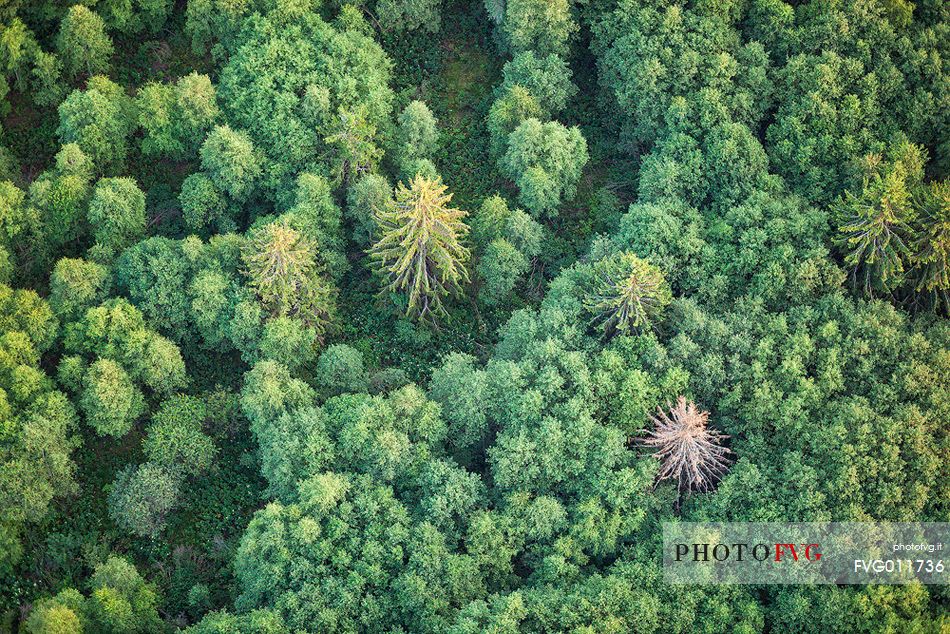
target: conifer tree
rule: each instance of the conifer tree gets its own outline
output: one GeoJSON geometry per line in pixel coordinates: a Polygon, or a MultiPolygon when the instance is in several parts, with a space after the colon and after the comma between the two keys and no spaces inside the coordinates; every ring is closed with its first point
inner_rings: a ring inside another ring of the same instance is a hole
{"type": "Polygon", "coordinates": [[[388,208],[376,210],[382,238],[371,248],[371,256],[377,263],[379,272],[387,281],[386,289],[398,293],[405,293],[407,297],[406,314],[422,320],[431,314],[445,312],[441,302],[443,296],[460,293],[460,285],[469,279],[465,264],[469,257],[469,251],[461,242],[470,229],[463,221],[467,213],[448,206],[453,196],[439,178],[430,179],[418,175],[411,180],[408,188],[401,183],[397,187],[394,201],[388,208]]]}
{"type": "Polygon", "coordinates": [[[602,259],[594,265],[592,273],[592,287],[584,302],[587,308],[594,316],[594,323],[603,324],[607,337],[620,332],[634,333],[652,326],[672,299],[671,292],[663,274],[657,267],[629,252],[625,252],[602,259]]]}
{"type": "Polygon", "coordinates": [[[641,444],[657,450],[655,456],[661,463],[658,479],[677,479],[679,491],[706,491],[726,472],[729,462],[727,456],[729,450],[720,444],[728,436],[708,427],[709,412],[699,409],[696,404],[680,395],[675,406],[669,406],[669,413],[658,407],[657,415],[651,415],[650,419],[654,426],[646,439],[641,440],[641,444]]]}

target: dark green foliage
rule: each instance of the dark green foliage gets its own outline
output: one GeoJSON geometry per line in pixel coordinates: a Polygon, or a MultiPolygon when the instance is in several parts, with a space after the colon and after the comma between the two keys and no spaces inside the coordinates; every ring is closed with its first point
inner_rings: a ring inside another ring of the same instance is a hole
{"type": "Polygon", "coordinates": [[[401,31],[406,30],[421,30],[432,33],[439,32],[441,24],[441,2],[437,0],[379,0],[376,4],[376,12],[384,29],[401,31]]]}
{"type": "Polygon", "coordinates": [[[347,190],[347,197],[346,214],[353,226],[352,237],[357,244],[364,248],[378,238],[376,216],[377,210],[384,210],[392,204],[392,187],[389,182],[384,176],[376,174],[370,174],[361,178],[347,190]]]}
{"type": "Polygon", "coordinates": [[[328,396],[349,392],[359,393],[367,391],[368,383],[362,354],[351,347],[343,344],[333,344],[321,353],[315,371],[314,379],[317,386],[328,396]]]}
{"type": "Polygon", "coordinates": [[[162,466],[171,473],[183,475],[198,475],[212,467],[215,456],[215,447],[210,438],[203,433],[203,424],[207,416],[204,403],[195,397],[177,396],[164,402],[159,410],[153,415],[143,447],[145,455],[151,463],[162,466]]]}

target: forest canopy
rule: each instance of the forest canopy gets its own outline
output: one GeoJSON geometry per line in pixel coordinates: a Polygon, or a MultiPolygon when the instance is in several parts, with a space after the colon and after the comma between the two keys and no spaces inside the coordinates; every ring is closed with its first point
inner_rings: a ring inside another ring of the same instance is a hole
{"type": "Polygon", "coordinates": [[[950,522],[950,71],[950,5],[940,0],[488,0],[467,3],[436,0],[129,0],[37,1],[0,1],[0,632],[32,634],[571,633],[681,632],[944,633],[950,630],[947,586],[668,585],[662,577],[662,527],[665,522],[950,522]]]}

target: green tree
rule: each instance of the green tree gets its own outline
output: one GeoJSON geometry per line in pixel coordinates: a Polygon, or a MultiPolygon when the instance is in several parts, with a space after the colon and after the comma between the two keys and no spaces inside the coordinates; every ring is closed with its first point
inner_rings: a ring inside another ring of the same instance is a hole
{"type": "Polygon", "coordinates": [[[507,151],[501,162],[502,171],[519,186],[521,203],[536,216],[542,214],[555,215],[557,206],[561,200],[574,197],[581,173],[589,158],[586,141],[578,128],[567,128],[555,121],[542,123],[536,119],[526,119],[509,135],[507,151]]]}
{"type": "Polygon", "coordinates": [[[144,411],[144,398],[121,365],[109,359],[99,359],[90,366],[85,378],[79,404],[88,424],[92,426],[98,434],[120,437],[125,435],[144,411]]]}
{"type": "Polygon", "coordinates": [[[105,79],[95,84],[91,78],[85,90],[73,90],[58,107],[59,116],[58,137],[63,144],[75,143],[92,162],[97,174],[119,173],[123,169],[127,153],[127,138],[133,127],[125,94],[114,93],[117,86],[105,79]]]}
{"type": "Polygon", "coordinates": [[[377,265],[379,273],[387,280],[387,290],[406,295],[406,314],[422,319],[433,313],[445,313],[441,301],[443,296],[461,293],[460,285],[469,280],[465,266],[470,252],[460,243],[469,231],[463,220],[467,213],[449,206],[452,196],[440,179],[433,180],[417,177],[411,180],[408,188],[401,183],[397,186],[394,202],[388,209],[377,211],[381,237],[373,246],[370,253],[377,265]]]}
{"type": "Polygon", "coordinates": [[[487,245],[479,258],[477,269],[483,285],[479,291],[479,298],[488,305],[495,305],[507,298],[520,278],[529,269],[530,264],[526,257],[520,252],[508,241],[503,238],[497,238],[487,245]]]}
{"type": "Polygon", "coordinates": [[[504,80],[500,89],[502,93],[515,86],[521,86],[534,97],[545,117],[555,116],[565,108],[568,102],[576,93],[577,89],[571,81],[571,70],[562,58],[553,53],[546,56],[538,56],[532,49],[518,54],[503,67],[504,80]]]}
{"type": "Polygon", "coordinates": [[[570,3],[565,0],[507,0],[502,28],[514,53],[533,51],[543,57],[551,53],[566,57],[569,37],[579,29],[570,16],[570,3]]]}
{"type": "Polygon", "coordinates": [[[215,228],[224,232],[238,228],[232,215],[233,207],[222,194],[208,175],[201,172],[197,172],[188,176],[183,182],[179,196],[183,216],[188,229],[200,235],[206,234],[210,229],[215,228]]]}
{"type": "MultiPolygon", "coordinates": [[[[377,139],[365,135],[370,129],[380,131],[389,128],[393,96],[389,83],[391,63],[380,46],[367,33],[351,29],[339,31],[324,22],[317,11],[299,12],[288,18],[276,10],[259,20],[250,21],[229,50],[233,50],[220,74],[219,99],[227,119],[233,127],[245,130],[263,154],[263,188],[269,198],[285,203],[294,196],[295,180],[300,173],[326,174],[326,160],[331,152],[332,177],[353,176],[366,157],[375,156],[374,152],[347,152],[377,145],[377,139]],[[331,148],[328,138],[335,140],[331,148]]],[[[212,19],[223,18],[233,9],[223,7],[222,13],[212,12],[212,19]]]]}
{"type": "Polygon", "coordinates": [[[105,178],[98,181],[93,191],[89,206],[87,218],[95,237],[97,245],[106,253],[115,254],[138,240],[144,235],[146,222],[145,211],[145,195],[138,187],[133,178],[105,178]]]}
{"type": "Polygon", "coordinates": [[[421,30],[431,33],[437,33],[441,26],[441,2],[437,0],[379,0],[376,5],[376,13],[383,28],[387,30],[406,31],[421,30]]]}
{"type": "Polygon", "coordinates": [[[68,78],[75,79],[84,73],[91,75],[108,73],[113,52],[113,44],[106,32],[105,24],[101,17],[84,5],[73,5],[62,19],[56,43],[58,52],[68,78]]]}
{"type": "Polygon", "coordinates": [[[261,172],[260,161],[250,138],[244,131],[236,131],[225,125],[215,127],[201,146],[200,153],[202,167],[218,189],[238,201],[243,201],[250,195],[261,172]]]}
{"type": "Polygon", "coordinates": [[[384,153],[373,141],[376,134],[376,127],[368,120],[364,107],[351,110],[340,110],[330,129],[330,133],[324,140],[329,150],[335,182],[348,184],[362,175],[373,171],[384,153]]]}
{"type": "Polygon", "coordinates": [[[104,562],[97,565],[90,580],[91,594],[86,601],[85,609],[90,619],[93,630],[111,634],[119,634],[125,632],[147,634],[161,631],[164,625],[158,613],[159,597],[155,588],[143,579],[134,566],[125,559],[112,555],[104,562]]]}
{"type": "Polygon", "coordinates": [[[33,66],[31,70],[32,90],[32,97],[34,102],[41,107],[50,107],[58,104],[65,95],[66,87],[62,80],[63,70],[63,64],[58,55],[40,50],[34,52],[33,66]]]}
{"type": "Polygon", "coordinates": [[[653,265],[631,253],[626,252],[605,258],[594,264],[591,271],[591,284],[589,293],[584,301],[585,307],[594,317],[594,321],[604,327],[608,336],[617,332],[626,333],[636,332],[655,326],[672,297],[663,273],[653,265]]]}
{"type": "Polygon", "coordinates": [[[109,512],[114,521],[122,527],[142,537],[155,537],[163,530],[168,513],[177,505],[180,482],[175,474],[161,465],[148,462],[141,465],[128,467],[116,476],[109,498],[109,512]]]}
{"type": "Polygon", "coordinates": [[[144,452],[150,463],[164,467],[169,473],[185,476],[195,476],[207,471],[213,464],[216,453],[216,449],[211,439],[203,431],[204,422],[208,417],[204,403],[196,397],[178,395],[164,401],[152,418],[143,445],[144,452]]]}
{"type": "Polygon", "coordinates": [[[918,209],[918,220],[922,228],[919,232],[912,247],[913,253],[911,260],[914,265],[915,291],[931,293],[940,298],[946,308],[950,308],[950,182],[932,182],[918,195],[920,199],[916,205],[918,209]]]}
{"type": "Polygon", "coordinates": [[[149,83],[140,90],[136,98],[139,124],[145,133],[142,143],[142,153],[146,156],[166,156],[178,161],[195,156],[201,144],[219,115],[215,89],[208,76],[192,73],[181,78],[174,84],[149,83]]]}
{"type": "Polygon", "coordinates": [[[14,86],[21,91],[25,90],[28,76],[27,69],[30,57],[38,47],[32,33],[19,18],[14,18],[11,22],[0,30],[0,66],[5,76],[14,75],[14,86]]]}
{"type": "Polygon", "coordinates": [[[431,158],[437,150],[438,138],[437,121],[426,104],[421,101],[411,101],[399,115],[396,141],[397,145],[396,160],[404,177],[411,178],[417,175],[407,173],[419,160],[431,158]]]}
{"type": "Polygon", "coordinates": [[[912,202],[912,189],[922,178],[924,160],[920,148],[907,144],[898,159],[882,165],[882,156],[869,154],[864,161],[864,180],[859,195],[847,192],[837,211],[841,219],[839,245],[846,250],[845,261],[851,271],[855,284],[859,283],[864,291],[869,293],[876,288],[891,290],[902,285],[904,281],[905,265],[909,252],[907,237],[914,214],[912,202]]]}
{"type": "Polygon", "coordinates": [[[487,118],[487,126],[490,138],[490,146],[493,155],[500,158],[505,152],[508,145],[508,137],[524,120],[543,117],[544,113],[538,101],[525,87],[518,85],[511,85],[504,90],[491,106],[487,118]]]}
{"type": "Polygon", "coordinates": [[[258,296],[264,308],[275,316],[295,317],[314,329],[321,339],[330,325],[335,313],[335,290],[324,278],[316,260],[316,253],[313,244],[296,230],[279,221],[269,223],[253,230],[241,255],[249,285],[258,296]]]}
{"type": "Polygon", "coordinates": [[[110,272],[105,266],[80,259],[63,258],[57,262],[50,277],[50,294],[49,299],[50,307],[63,322],[76,321],[84,315],[87,309],[99,304],[107,298],[112,284],[110,272]]]}
{"type": "Polygon", "coordinates": [[[345,344],[335,344],[330,346],[320,354],[314,374],[314,382],[318,389],[327,397],[349,392],[356,393],[366,392],[368,388],[368,379],[364,364],[363,355],[357,350],[345,344]]]}
{"type": "Polygon", "coordinates": [[[365,248],[378,238],[377,232],[376,211],[388,208],[392,205],[393,188],[385,176],[377,174],[367,174],[358,180],[347,189],[346,215],[352,225],[353,238],[358,245],[365,248]]]}

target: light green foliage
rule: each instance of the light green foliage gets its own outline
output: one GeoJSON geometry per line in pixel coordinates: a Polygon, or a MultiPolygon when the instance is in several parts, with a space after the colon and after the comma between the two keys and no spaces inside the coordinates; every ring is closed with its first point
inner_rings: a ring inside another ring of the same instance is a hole
{"type": "Polygon", "coordinates": [[[570,3],[566,0],[507,0],[502,28],[514,53],[533,51],[542,57],[552,53],[565,57],[568,47],[568,40],[578,28],[571,18],[570,3]]]}
{"type": "Polygon", "coordinates": [[[521,209],[510,210],[506,200],[497,195],[485,199],[472,217],[472,238],[477,247],[484,249],[493,241],[500,238],[505,239],[528,258],[536,256],[540,252],[543,235],[543,227],[521,209]]]}
{"type": "Polygon", "coordinates": [[[376,5],[376,12],[384,29],[402,31],[422,30],[431,33],[437,33],[441,26],[441,0],[379,0],[376,5]]]}
{"type": "Polygon", "coordinates": [[[526,257],[508,241],[502,238],[497,238],[487,245],[479,259],[477,269],[483,285],[479,292],[479,298],[488,305],[494,305],[506,298],[512,291],[517,281],[529,268],[529,263],[526,257]]]}
{"type": "Polygon", "coordinates": [[[207,75],[192,73],[181,78],[174,84],[149,83],[140,90],[136,98],[136,105],[138,112],[138,122],[145,132],[141,148],[145,156],[167,157],[178,160],[194,157],[219,114],[215,89],[207,75]]]}
{"type": "Polygon", "coordinates": [[[553,53],[546,56],[539,56],[532,49],[518,54],[503,67],[504,80],[500,89],[503,94],[515,86],[522,86],[536,100],[543,114],[547,117],[554,116],[563,110],[569,101],[576,93],[577,89],[571,81],[571,70],[562,58],[553,53]]]}
{"type": "Polygon", "coordinates": [[[40,368],[40,354],[48,350],[57,336],[57,323],[50,308],[33,291],[12,289],[0,284],[0,476],[0,539],[4,547],[0,550],[0,570],[9,573],[22,553],[21,536],[28,522],[38,522],[44,519],[54,497],[71,494],[76,491],[71,453],[77,445],[75,409],[65,395],[55,390],[40,368]]]}
{"type": "Polygon", "coordinates": [[[122,436],[127,433],[144,410],[144,401],[143,396],[121,365],[109,359],[99,359],[90,366],[83,381],[83,389],[79,403],[87,423],[100,435],[122,436]]]}
{"type": "Polygon", "coordinates": [[[200,151],[201,165],[219,191],[226,193],[235,200],[242,201],[250,195],[261,172],[258,156],[248,135],[242,131],[236,131],[226,125],[215,127],[201,146],[200,151]]]}
{"type": "Polygon", "coordinates": [[[265,322],[259,346],[259,358],[277,361],[293,371],[309,363],[314,358],[314,351],[318,344],[316,330],[305,325],[302,321],[288,317],[274,317],[265,322]]]}
{"type": "Polygon", "coordinates": [[[449,428],[448,433],[449,442],[453,449],[463,456],[484,441],[488,432],[484,403],[486,392],[486,381],[485,372],[475,366],[475,359],[468,355],[453,353],[446,357],[442,364],[434,370],[429,387],[429,397],[441,405],[443,416],[449,428]]]}
{"type": "Polygon", "coordinates": [[[287,634],[288,630],[284,626],[279,616],[270,610],[254,610],[249,613],[234,615],[222,611],[209,613],[198,623],[185,630],[189,634],[287,634]]]}
{"type": "Polygon", "coordinates": [[[525,87],[518,85],[511,85],[495,100],[490,108],[487,119],[487,126],[490,137],[492,154],[500,158],[506,152],[509,136],[524,120],[542,118],[544,113],[537,99],[525,87]]]}
{"type": "Polygon", "coordinates": [[[79,615],[68,606],[59,602],[56,597],[50,599],[42,600],[35,603],[28,618],[23,625],[24,631],[28,634],[81,634],[83,630],[79,615]]]}
{"type": "Polygon", "coordinates": [[[69,78],[74,79],[83,74],[91,75],[107,73],[110,67],[110,60],[114,51],[112,41],[105,30],[105,24],[101,17],[85,6],[78,4],[71,7],[62,20],[56,42],[58,53],[63,62],[65,72],[69,78]]]}
{"type": "Polygon", "coordinates": [[[652,144],[663,130],[667,114],[673,101],[686,95],[691,100],[716,99],[719,107],[732,118],[752,127],[759,121],[769,106],[772,88],[766,72],[768,59],[760,44],[753,42],[743,45],[730,26],[728,18],[711,6],[707,11],[686,9],[678,3],[656,6],[648,3],[630,2],[602,14],[593,24],[594,38],[592,49],[599,58],[603,84],[613,95],[614,112],[625,139],[644,145],[652,144]]]}
{"type": "Polygon", "coordinates": [[[443,296],[460,294],[462,283],[469,280],[465,266],[470,252],[460,242],[469,231],[463,220],[467,212],[448,207],[453,194],[446,194],[447,186],[442,184],[441,179],[431,180],[416,176],[407,188],[401,182],[397,187],[394,201],[389,208],[376,211],[381,237],[372,247],[371,256],[377,264],[379,273],[388,281],[387,290],[406,295],[406,314],[422,319],[430,315],[446,312],[441,303],[443,296]]]}
{"type": "Polygon", "coordinates": [[[236,229],[236,224],[230,212],[233,208],[206,173],[199,172],[189,175],[183,182],[179,198],[185,223],[190,230],[200,235],[205,233],[211,228],[216,228],[222,232],[236,229]]]}
{"type": "Polygon", "coordinates": [[[595,322],[605,328],[607,334],[636,332],[656,326],[666,306],[671,302],[672,296],[662,272],[650,263],[629,252],[624,252],[600,260],[592,266],[589,295],[585,299],[585,307],[593,316],[595,322]]]}
{"type": "Polygon", "coordinates": [[[203,433],[202,426],[207,416],[204,403],[195,397],[183,396],[176,396],[164,402],[152,418],[147,435],[143,443],[143,450],[150,463],[162,466],[169,472],[187,476],[198,475],[212,467],[216,451],[213,443],[209,437],[203,433]]]}
{"type": "Polygon", "coordinates": [[[330,148],[326,139],[332,139],[336,158],[333,176],[352,178],[365,157],[374,153],[347,154],[375,143],[366,133],[384,128],[390,113],[393,96],[389,86],[390,63],[377,43],[358,30],[337,31],[321,20],[317,13],[303,10],[285,20],[279,11],[253,23],[242,35],[220,76],[218,98],[231,126],[247,131],[255,146],[263,152],[264,189],[272,197],[285,200],[293,194],[294,179],[302,172],[321,173],[323,160],[330,148]],[[362,129],[352,127],[357,122],[364,124],[362,129]],[[354,130],[359,136],[349,136],[354,130]]]}
{"type": "Polygon", "coordinates": [[[2,246],[2,266],[0,270],[3,280],[9,282],[12,276],[16,262],[10,258],[15,249],[14,245],[30,239],[36,230],[38,223],[37,215],[34,210],[26,205],[24,192],[10,181],[1,181],[0,186],[0,246],[2,246]]]}
{"type": "Polygon", "coordinates": [[[276,221],[255,229],[251,234],[242,254],[245,270],[249,285],[256,293],[265,309],[273,315],[297,318],[314,330],[321,341],[335,314],[335,288],[322,276],[322,269],[317,265],[314,243],[284,222],[276,221]]]}
{"type": "Polygon", "coordinates": [[[45,172],[32,182],[29,189],[29,204],[36,210],[38,223],[48,250],[55,252],[68,246],[88,233],[88,227],[85,221],[86,209],[92,189],[92,181],[94,169],[90,160],[76,144],[67,144],[56,154],[56,167],[45,172]]]}
{"type": "Polygon", "coordinates": [[[131,102],[118,86],[106,78],[98,75],[89,79],[84,90],[73,90],[58,107],[59,119],[57,134],[63,145],[74,143],[91,160],[97,174],[118,173],[124,166],[127,153],[127,138],[134,125],[131,102]]]}
{"type": "Polygon", "coordinates": [[[352,224],[354,241],[360,246],[364,248],[379,237],[377,234],[376,211],[388,208],[392,203],[393,192],[392,187],[386,177],[378,174],[368,174],[359,179],[347,189],[346,216],[352,224]]]}
{"type": "Polygon", "coordinates": [[[112,284],[110,272],[105,266],[81,259],[63,258],[57,262],[51,274],[49,303],[55,314],[64,322],[72,322],[82,317],[86,310],[104,301],[108,295],[112,284]]]}
{"type": "Polygon", "coordinates": [[[438,138],[437,121],[427,105],[421,101],[411,101],[399,115],[396,143],[396,160],[404,177],[410,179],[414,177],[416,173],[409,173],[419,160],[431,158],[437,150],[438,138]]]}
{"type": "Polygon", "coordinates": [[[37,105],[45,107],[56,105],[61,101],[66,92],[66,88],[61,78],[63,63],[57,55],[39,50],[34,53],[33,66],[31,70],[31,77],[33,81],[33,100],[37,105]]]}
{"type": "Polygon", "coordinates": [[[315,384],[325,395],[330,396],[350,392],[357,393],[366,391],[368,386],[362,353],[344,344],[333,344],[321,353],[315,370],[314,377],[315,384]]]}
{"type": "Polygon", "coordinates": [[[574,196],[583,169],[589,159],[586,141],[578,128],[567,128],[555,121],[544,123],[532,118],[524,121],[508,137],[508,148],[501,162],[503,172],[518,185],[520,192],[520,202],[535,215],[556,215],[559,202],[574,196]]]}
{"type": "Polygon", "coordinates": [[[107,253],[115,254],[142,237],[145,231],[145,196],[132,178],[122,178],[105,178],[98,181],[93,191],[88,210],[87,219],[92,228],[97,245],[107,253]]]}
{"type": "Polygon", "coordinates": [[[29,75],[28,70],[29,58],[37,52],[38,46],[32,33],[20,18],[14,18],[9,24],[0,29],[0,66],[5,76],[14,75],[14,87],[21,91],[25,89],[29,75]]]}
{"type": "Polygon", "coordinates": [[[87,0],[79,3],[0,0],[0,282],[0,405],[0,630],[32,632],[252,634],[301,632],[474,633],[489,632],[926,632],[944,630],[946,594],[936,586],[801,587],[671,586],[663,581],[659,529],[668,521],[934,521],[947,518],[950,253],[948,11],[938,0],[648,1],[487,0],[483,4],[385,0],[357,5],[300,0],[87,0]],[[702,426],[728,435],[729,462],[698,484],[668,460],[702,426]],[[448,295],[476,295],[449,308],[448,295]],[[440,173],[456,192],[454,209],[440,173]]]}
{"type": "MultiPolygon", "coordinates": [[[[124,299],[112,299],[97,307],[88,309],[81,320],[68,325],[64,339],[64,347],[68,352],[81,354],[88,358],[109,361],[101,371],[103,375],[123,386],[122,397],[114,403],[115,411],[108,416],[116,416],[124,422],[116,428],[128,427],[141,410],[141,395],[137,387],[131,390],[126,389],[128,379],[147,387],[155,394],[167,395],[185,386],[188,380],[183,359],[178,348],[175,344],[146,327],[142,313],[124,299]]],[[[83,397],[89,399],[87,411],[91,417],[101,398],[108,401],[110,397],[108,390],[100,394],[86,385],[83,397]]]]}
{"type": "Polygon", "coordinates": [[[163,626],[157,610],[159,598],[153,586],[145,581],[132,564],[122,557],[110,556],[106,561],[96,566],[90,581],[91,594],[85,601],[83,607],[89,618],[91,630],[112,633],[126,632],[145,633],[157,631],[163,626]]]}
{"type": "Polygon", "coordinates": [[[275,420],[282,414],[313,403],[315,394],[311,387],[299,379],[293,378],[288,369],[275,361],[261,361],[246,375],[241,395],[241,408],[250,422],[252,431],[259,435],[263,435],[263,430],[269,422],[275,420]]]}

